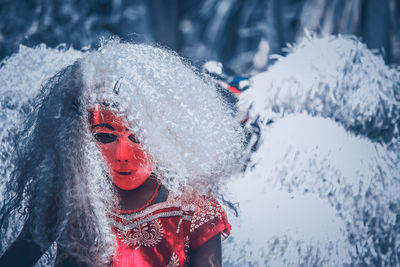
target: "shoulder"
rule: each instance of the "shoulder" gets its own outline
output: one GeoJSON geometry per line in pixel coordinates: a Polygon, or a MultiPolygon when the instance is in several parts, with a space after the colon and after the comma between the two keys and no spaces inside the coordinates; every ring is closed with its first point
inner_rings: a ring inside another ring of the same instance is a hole
{"type": "Polygon", "coordinates": [[[190,224],[188,226],[188,234],[192,249],[196,249],[215,236],[219,234],[224,238],[228,237],[230,233],[231,227],[229,223],[225,212],[220,204],[215,198],[208,196],[196,194],[184,194],[179,196],[175,197],[175,201],[179,202],[183,211],[189,219],[190,224]]]}

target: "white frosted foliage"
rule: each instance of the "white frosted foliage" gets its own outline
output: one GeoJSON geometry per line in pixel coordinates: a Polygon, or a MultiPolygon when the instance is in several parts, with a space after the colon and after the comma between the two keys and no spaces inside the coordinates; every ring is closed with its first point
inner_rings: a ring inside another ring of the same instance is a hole
{"type": "MultiPolygon", "coordinates": [[[[342,126],[327,119],[300,114],[287,116],[268,126],[262,126],[261,130],[263,134],[260,147],[253,155],[253,165],[239,178],[230,183],[227,190],[234,201],[239,202],[240,214],[238,218],[232,217],[232,239],[225,244],[224,260],[228,265],[237,266],[251,265],[262,266],[267,263],[271,266],[284,266],[313,265],[336,266],[367,261],[371,253],[379,253],[380,245],[377,240],[386,234],[395,239],[400,237],[396,229],[396,211],[389,207],[399,204],[398,193],[400,189],[398,162],[396,154],[366,139],[361,139],[346,132],[342,126]],[[370,225],[373,220],[378,225],[370,225]]],[[[394,251],[385,255],[388,263],[394,251]]]]}
{"type": "Polygon", "coordinates": [[[271,112],[278,113],[281,117],[285,114],[296,113],[304,111],[311,115],[331,118],[341,123],[346,129],[378,141],[388,143],[395,142],[399,135],[400,119],[400,73],[396,68],[392,68],[386,65],[381,57],[375,54],[359,41],[353,38],[328,36],[320,39],[313,38],[307,39],[290,49],[287,56],[278,58],[277,62],[267,71],[252,77],[252,87],[241,95],[241,108],[247,110],[250,106],[250,115],[254,117],[260,114],[263,121],[268,120],[271,112]]]}
{"type": "Polygon", "coordinates": [[[239,204],[239,217],[230,216],[232,224],[232,236],[224,245],[224,263],[230,266],[399,266],[398,252],[400,247],[399,217],[400,205],[400,157],[399,153],[400,97],[400,73],[396,67],[388,67],[379,55],[375,54],[355,38],[330,36],[319,39],[312,37],[289,49],[287,56],[281,57],[266,71],[251,78],[251,87],[239,96],[239,109],[249,114],[250,119],[247,125],[250,131],[254,131],[249,143],[249,161],[245,173],[230,182],[227,189],[231,201],[239,204]],[[258,128],[250,123],[258,124],[258,128]]]}

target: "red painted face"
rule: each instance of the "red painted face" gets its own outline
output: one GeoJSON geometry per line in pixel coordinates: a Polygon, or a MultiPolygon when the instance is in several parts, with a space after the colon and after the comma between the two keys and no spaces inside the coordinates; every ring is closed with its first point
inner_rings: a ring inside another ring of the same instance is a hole
{"type": "Polygon", "coordinates": [[[152,163],[150,157],[141,147],[134,134],[128,128],[123,119],[111,111],[98,105],[94,109],[91,123],[92,127],[92,131],[96,139],[102,153],[107,163],[114,184],[119,188],[125,190],[132,190],[141,186],[148,178],[152,172],[152,163]]]}

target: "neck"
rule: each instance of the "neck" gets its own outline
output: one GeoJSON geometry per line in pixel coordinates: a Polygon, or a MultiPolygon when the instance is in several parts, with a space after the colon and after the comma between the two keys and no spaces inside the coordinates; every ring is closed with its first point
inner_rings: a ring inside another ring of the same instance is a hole
{"type": "Polygon", "coordinates": [[[155,176],[151,175],[141,186],[135,189],[131,190],[122,190],[115,186],[116,191],[119,201],[117,208],[121,210],[134,210],[143,207],[147,203],[154,193],[157,187],[158,182],[155,176]]]}

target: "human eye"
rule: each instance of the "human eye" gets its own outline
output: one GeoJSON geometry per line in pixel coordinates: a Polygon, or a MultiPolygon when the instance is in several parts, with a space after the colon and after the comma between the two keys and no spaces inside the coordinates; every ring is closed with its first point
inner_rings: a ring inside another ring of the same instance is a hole
{"type": "Polygon", "coordinates": [[[95,133],[94,136],[96,140],[100,142],[105,144],[110,143],[116,140],[117,138],[117,136],[113,134],[109,133],[95,133]]]}
{"type": "Polygon", "coordinates": [[[129,140],[130,140],[134,143],[139,144],[139,142],[133,134],[131,134],[128,136],[129,140]]]}

